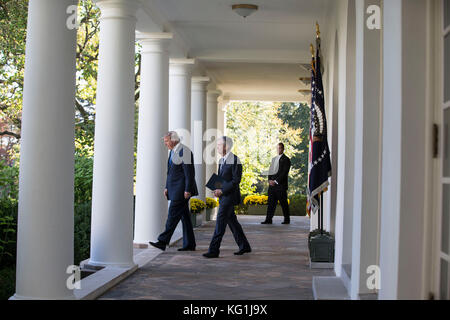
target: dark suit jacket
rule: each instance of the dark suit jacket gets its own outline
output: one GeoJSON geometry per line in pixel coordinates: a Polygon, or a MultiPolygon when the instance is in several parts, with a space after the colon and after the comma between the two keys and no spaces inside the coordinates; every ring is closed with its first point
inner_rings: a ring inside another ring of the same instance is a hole
{"type": "Polygon", "coordinates": [[[172,153],[172,163],[169,162],[170,156],[169,154],[167,174],[166,187],[168,191],[168,200],[184,200],[184,192],[190,192],[192,197],[198,195],[198,191],[195,179],[195,172],[193,154],[189,148],[182,144],[177,151],[172,153]]]}
{"type": "Polygon", "coordinates": [[[288,174],[290,170],[291,164],[291,162],[289,158],[283,153],[279,161],[279,167],[278,172],[274,175],[269,175],[268,179],[271,180],[275,180],[279,183],[275,187],[281,188],[285,190],[289,189],[288,188],[288,174]]]}
{"type": "Polygon", "coordinates": [[[241,201],[240,187],[239,186],[242,176],[242,165],[238,157],[231,152],[224,165],[219,165],[218,175],[223,178],[226,182],[222,185],[222,195],[219,199],[220,206],[225,205],[238,205],[241,201]]]}

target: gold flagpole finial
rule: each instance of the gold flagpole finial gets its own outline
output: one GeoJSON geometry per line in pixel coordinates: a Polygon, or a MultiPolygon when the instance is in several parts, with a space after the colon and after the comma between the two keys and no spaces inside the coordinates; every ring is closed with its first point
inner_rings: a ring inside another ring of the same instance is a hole
{"type": "Polygon", "coordinates": [[[316,24],[316,34],[317,38],[320,38],[321,33],[320,32],[320,27],[317,21],[316,24]]]}

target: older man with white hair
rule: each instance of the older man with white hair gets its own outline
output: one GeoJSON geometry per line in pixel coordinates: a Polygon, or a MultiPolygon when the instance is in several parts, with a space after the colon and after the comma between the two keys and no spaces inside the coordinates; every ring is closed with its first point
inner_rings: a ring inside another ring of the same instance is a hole
{"type": "Polygon", "coordinates": [[[181,143],[178,134],[174,131],[170,131],[164,137],[164,143],[170,151],[168,162],[167,177],[164,194],[170,202],[169,210],[165,230],[158,238],[158,242],[150,242],[151,245],[162,250],[168,245],[177,225],[181,218],[183,229],[183,247],[178,251],[194,251],[196,246],[192,223],[190,218],[189,199],[193,196],[198,195],[198,190],[196,185],[193,153],[188,147],[181,143]]]}

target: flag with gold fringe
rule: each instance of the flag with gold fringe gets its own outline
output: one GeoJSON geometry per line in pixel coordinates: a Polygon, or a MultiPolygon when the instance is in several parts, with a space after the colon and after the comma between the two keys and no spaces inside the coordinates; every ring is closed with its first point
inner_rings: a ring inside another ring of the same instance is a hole
{"type": "Polygon", "coordinates": [[[318,39],[315,59],[313,58],[313,64],[311,80],[311,89],[312,93],[311,98],[310,136],[309,162],[308,181],[308,194],[307,209],[308,215],[317,211],[319,207],[319,195],[327,190],[329,183],[328,179],[331,175],[331,165],[330,152],[327,137],[327,125],[325,109],[324,91],[323,87],[321,65],[320,39],[318,39]]]}

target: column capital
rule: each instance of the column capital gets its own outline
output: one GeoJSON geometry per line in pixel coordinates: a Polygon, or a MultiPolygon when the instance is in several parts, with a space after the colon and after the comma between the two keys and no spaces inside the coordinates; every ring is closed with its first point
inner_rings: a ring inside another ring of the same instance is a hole
{"type": "Polygon", "coordinates": [[[173,34],[164,32],[152,33],[146,33],[136,32],[136,38],[138,42],[142,45],[142,53],[153,52],[157,53],[166,52],[170,43],[173,38],[173,34]]]}
{"type": "Polygon", "coordinates": [[[202,92],[207,90],[207,88],[206,88],[210,80],[210,78],[209,77],[199,76],[194,76],[196,77],[192,77],[191,82],[192,80],[192,91],[202,91],[202,92]]]}
{"type": "Polygon", "coordinates": [[[194,65],[195,63],[195,58],[171,58],[169,61],[171,65],[194,65]]]}
{"type": "Polygon", "coordinates": [[[220,99],[219,103],[220,105],[220,109],[223,111],[225,111],[227,106],[230,102],[230,98],[227,94],[226,96],[221,96],[220,99]]]}
{"type": "Polygon", "coordinates": [[[195,63],[195,59],[170,59],[169,62],[169,66],[170,66],[169,70],[169,74],[172,76],[187,76],[191,74],[192,70],[193,67],[195,63]]]}
{"type": "Polygon", "coordinates": [[[223,93],[219,90],[208,90],[207,93],[207,100],[210,101],[215,101],[213,102],[218,103],[218,100],[219,96],[223,93]]]}
{"type": "Polygon", "coordinates": [[[127,19],[135,21],[137,20],[136,13],[139,8],[141,4],[139,0],[94,0],[95,4],[100,8],[101,13],[100,20],[109,19],[127,19]]]}

